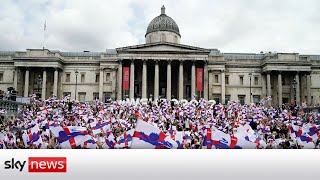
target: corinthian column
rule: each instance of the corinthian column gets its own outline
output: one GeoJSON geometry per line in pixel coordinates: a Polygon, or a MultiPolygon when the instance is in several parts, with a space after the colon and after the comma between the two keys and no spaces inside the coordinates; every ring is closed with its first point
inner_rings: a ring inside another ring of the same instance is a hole
{"type": "Polygon", "coordinates": [[[143,60],[143,64],[142,75],[142,98],[147,98],[147,66],[146,62],[147,64],[146,60],[143,60]]]}
{"type": "Polygon", "coordinates": [[[282,77],[281,72],[279,72],[278,77],[278,106],[281,106],[282,104],[282,77]]]}
{"type": "Polygon", "coordinates": [[[99,99],[100,101],[104,101],[103,98],[103,84],[104,74],[103,69],[104,68],[100,67],[99,82],[99,99]]]}
{"type": "Polygon", "coordinates": [[[29,92],[29,69],[26,69],[25,76],[24,92],[24,97],[28,97],[28,92],[29,94],[28,90],[29,92]]]}
{"type": "Polygon", "coordinates": [[[204,85],[203,85],[204,87],[203,91],[204,95],[204,99],[207,100],[208,100],[208,63],[206,60],[204,63],[204,85]]]}
{"type": "Polygon", "coordinates": [[[184,85],[183,80],[183,62],[184,61],[180,60],[179,71],[179,98],[180,100],[183,99],[183,92],[184,88],[183,90],[184,85]]]}
{"type": "Polygon", "coordinates": [[[134,70],[135,72],[134,60],[131,61],[130,70],[130,90],[129,97],[130,99],[134,99],[134,70]]]}
{"type": "Polygon", "coordinates": [[[156,60],[155,63],[155,68],[154,83],[154,99],[159,99],[159,60],[156,60]]]}
{"type": "Polygon", "coordinates": [[[122,100],[122,60],[119,60],[118,72],[117,79],[118,84],[117,89],[117,100],[122,100]]]}
{"type": "Polygon", "coordinates": [[[195,67],[195,61],[192,61],[191,74],[191,98],[195,95],[196,91],[196,82],[195,78],[196,74],[195,76],[196,73],[195,70],[196,72],[195,67]]]}
{"type": "Polygon", "coordinates": [[[46,99],[46,82],[47,76],[46,69],[43,69],[43,76],[42,80],[43,78],[42,83],[42,96],[41,94],[42,100],[44,100],[46,99]]]}
{"type": "Polygon", "coordinates": [[[53,89],[53,93],[57,98],[58,96],[58,68],[55,68],[54,71],[54,82],[53,89]]]}
{"type": "Polygon", "coordinates": [[[167,61],[167,93],[166,95],[168,100],[172,99],[171,98],[171,60],[167,61]]]}

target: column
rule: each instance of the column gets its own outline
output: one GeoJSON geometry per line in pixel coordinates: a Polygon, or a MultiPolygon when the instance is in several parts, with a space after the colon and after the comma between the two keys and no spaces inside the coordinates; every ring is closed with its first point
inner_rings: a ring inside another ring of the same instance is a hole
{"type": "Polygon", "coordinates": [[[116,69],[118,68],[114,67],[112,69],[112,99],[116,99],[116,86],[117,88],[116,83],[116,77],[117,76],[116,72],[117,74],[116,69]]]}
{"type": "Polygon", "coordinates": [[[307,104],[309,107],[312,103],[311,100],[312,102],[311,97],[311,78],[310,74],[307,74],[307,104]]]}
{"type": "MultiPolygon", "coordinates": [[[[268,97],[271,96],[271,81],[270,72],[267,72],[267,95],[268,97]]],[[[271,101],[268,101],[268,105],[271,106],[271,101]]]]}
{"type": "Polygon", "coordinates": [[[147,98],[147,64],[146,60],[143,60],[143,64],[142,75],[142,98],[147,98]]]}
{"type": "Polygon", "coordinates": [[[134,60],[131,60],[130,71],[130,88],[129,97],[130,99],[134,99],[134,70],[135,72],[134,60]]]}
{"type": "Polygon", "coordinates": [[[266,89],[266,78],[264,74],[261,74],[262,84],[262,98],[263,98],[267,96],[266,89]]]}
{"type": "Polygon", "coordinates": [[[28,97],[30,95],[28,94],[29,88],[29,69],[26,69],[25,76],[24,92],[24,97],[28,97]]]}
{"type": "Polygon", "coordinates": [[[225,101],[225,70],[222,70],[221,73],[221,103],[223,104],[227,103],[225,101]]]}
{"type": "Polygon", "coordinates": [[[278,74],[278,106],[281,106],[283,104],[282,101],[282,76],[280,71],[278,74]]]}
{"type": "Polygon", "coordinates": [[[208,100],[208,61],[205,61],[204,64],[204,90],[203,88],[204,98],[206,100],[208,100]]]}
{"type": "Polygon", "coordinates": [[[54,71],[54,82],[53,89],[53,93],[57,98],[58,96],[58,68],[55,68],[54,71]]]}
{"type": "Polygon", "coordinates": [[[184,61],[180,60],[179,69],[179,92],[178,96],[179,100],[183,99],[183,92],[184,88],[182,87],[184,87],[183,76],[183,62],[184,61]]]}
{"type": "Polygon", "coordinates": [[[14,88],[17,92],[18,90],[17,91],[18,81],[18,69],[16,66],[14,74],[14,88]]]}
{"type": "Polygon", "coordinates": [[[43,97],[40,99],[45,100],[46,98],[46,81],[47,77],[46,79],[47,76],[46,69],[43,69],[42,85],[42,93],[41,97],[43,97]]]}
{"type": "Polygon", "coordinates": [[[171,60],[168,60],[167,63],[167,90],[166,94],[167,93],[166,95],[168,100],[171,100],[171,60]]]}
{"type": "Polygon", "coordinates": [[[99,79],[99,100],[104,102],[103,95],[103,84],[104,74],[104,70],[101,66],[100,68],[99,79]]]}
{"type": "Polygon", "coordinates": [[[297,72],[296,76],[295,76],[297,84],[296,87],[296,101],[297,105],[300,105],[300,85],[299,72],[297,72]]]}
{"type": "Polygon", "coordinates": [[[122,60],[119,60],[118,72],[117,79],[118,84],[117,89],[117,100],[122,100],[122,60]]]}
{"type": "Polygon", "coordinates": [[[191,76],[191,98],[193,98],[193,97],[196,93],[196,79],[195,81],[196,74],[195,65],[195,61],[192,61],[191,76]]]}
{"type": "Polygon", "coordinates": [[[154,82],[154,99],[159,99],[159,60],[155,60],[155,67],[154,82]]]}

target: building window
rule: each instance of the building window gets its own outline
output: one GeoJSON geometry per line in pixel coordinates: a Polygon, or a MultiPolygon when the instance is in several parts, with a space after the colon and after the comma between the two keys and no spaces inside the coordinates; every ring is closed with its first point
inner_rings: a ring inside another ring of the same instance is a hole
{"type": "Polygon", "coordinates": [[[85,82],[85,73],[81,73],[81,82],[85,82]]]}
{"type": "Polygon", "coordinates": [[[255,76],[254,79],[254,85],[259,85],[259,81],[257,76],[255,76]]]}
{"type": "Polygon", "coordinates": [[[225,95],[225,104],[228,104],[229,100],[230,102],[231,95],[225,95]]]}
{"type": "Polygon", "coordinates": [[[107,102],[110,98],[111,100],[111,93],[109,92],[105,92],[104,95],[104,102],[107,102]]]}
{"type": "Polygon", "coordinates": [[[215,75],[215,83],[219,83],[219,80],[218,77],[219,79],[218,75],[215,75]]]}
{"type": "Polygon", "coordinates": [[[176,35],[174,37],[174,42],[177,43],[178,43],[178,39],[176,35]]]}
{"type": "Polygon", "coordinates": [[[221,95],[219,94],[213,94],[213,98],[216,102],[216,104],[219,104],[220,103],[221,95]]]}
{"type": "Polygon", "coordinates": [[[66,73],[66,77],[65,82],[70,82],[70,73],[66,73]]]}
{"type": "Polygon", "coordinates": [[[240,80],[240,85],[243,85],[243,76],[239,76],[240,80]]]}
{"type": "Polygon", "coordinates": [[[241,105],[244,105],[245,103],[245,95],[238,95],[238,98],[241,105]]]}
{"type": "Polygon", "coordinates": [[[80,102],[84,102],[85,101],[86,93],[84,92],[79,92],[78,94],[79,98],[78,98],[80,102]]]}
{"type": "Polygon", "coordinates": [[[98,74],[96,74],[95,81],[96,83],[99,82],[100,78],[100,75],[98,74]]]}
{"type": "Polygon", "coordinates": [[[229,76],[225,76],[225,84],[228,85],[229,83],[229,76]]]}
{"type": "Polygon", "coordinates": [[[106,73],[106,82],[108,82],[112,79],[110,79],[111,74],[110,73],[106,73]]]}
{"type": "Polygon", "coordinates": [[[93,95],[94,100],[99,99],[99,93],[98,92],[94,92],[93,95]]]}
{"type": "Polygon", "coordinates": [[[260,102],[260,96],[258,95],[253,95],[253,102],[257,104],[260,102]]]}
{"type": "Polygon", "coordinates": [[[3,72],[0,72],[0,81],[3,81],[3,72]]]}

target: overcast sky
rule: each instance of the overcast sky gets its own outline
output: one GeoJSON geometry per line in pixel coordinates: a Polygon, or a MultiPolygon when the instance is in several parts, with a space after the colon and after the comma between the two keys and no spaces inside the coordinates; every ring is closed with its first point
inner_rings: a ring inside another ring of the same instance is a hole
{"type": "Polygon", "coordinates": [[[216,48],[223,52],[259,53],[260,51],[295,52],[303,54],[320,54],[320,1],[313,0],[193,0],[63,0],[0,0],[0,50],[24,50],[28,48],[42,48],[44,43],[46,48],[63,51],[103,51],[119,47],[139,44],[143,44],[147,26],[152,19],[160,14],[161,5],[166,5],[166,14],[174,19],[179,26],[181,37],[181,43],[204,48],[216,48]],[[47,28],[44,35],[44,24],[45,20],[47,28]]]}

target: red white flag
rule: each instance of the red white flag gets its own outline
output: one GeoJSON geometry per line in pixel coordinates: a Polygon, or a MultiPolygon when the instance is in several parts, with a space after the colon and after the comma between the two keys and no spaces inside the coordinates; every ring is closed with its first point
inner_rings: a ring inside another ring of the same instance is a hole
{"type": "Polygon", "coordinates": [[[129,76],[130,78],[129,71],[129,67],[123,67],[123,90],[129,90],[129,76]]]}
{"type": "Polygon", "coordinates": [[[196,90],[199,91],[203,91],[203,68],[197,68],[196,81],[196,90]]]}

